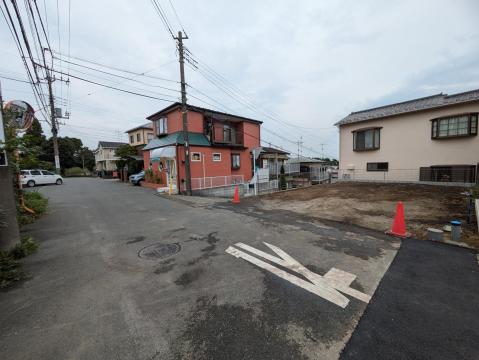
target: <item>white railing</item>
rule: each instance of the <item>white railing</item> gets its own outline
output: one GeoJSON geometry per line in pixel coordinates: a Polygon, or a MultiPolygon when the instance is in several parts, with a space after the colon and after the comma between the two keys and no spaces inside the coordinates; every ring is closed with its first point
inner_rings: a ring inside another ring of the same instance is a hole
{"type": "Polygon", "coordinates": [[[192,178],[191,181],[192,190],[198,190],[214,188],[234,185],[235,184],[244,184],[244,175],[232,175],[230,176],[203,177],[201,178],[192,178]]]}
{"type": "MultiPolygon", "coordinates": [[[[298,173],[300,172],[300,164],[298,163],[289,163],[285,162],[283,166],[284,166],[285,174],[298,173]]],[[[282,163],[276,163],[278,164],[273,163],[269,163],[268,165],[270,174],[273,175],[280,174],[281,164],[282,163]]]]}
{"type": "Polygon", "coordinates": [[[328,167],[326,166],[312,166],[310,169],[311,177],[310,175],[310,180],[313,181],[321,182],[327,180],[329,180],[330,174],[329,176],[328,167]]]}

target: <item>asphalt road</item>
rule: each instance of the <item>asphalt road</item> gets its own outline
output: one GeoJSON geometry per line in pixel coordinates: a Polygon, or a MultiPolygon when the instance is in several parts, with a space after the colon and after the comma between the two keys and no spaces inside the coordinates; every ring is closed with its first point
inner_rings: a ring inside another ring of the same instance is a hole
{"type": "Polygon", "coordinates": [[[413,240],[405,240],[392,264],[377,289],[358,326],[342,354],[341,359],[445,359],[479,359],[479,315],[478,311],[479,299],[479,260],[475,251],[437,243],[413,240]]]}
{"type": "MultiPolygon", "coordinates": [[[[368,304],[346,294],[348,302],[344,308],[305,288],[307,270],[300,275],[287,264],[278,265],[269,259],[263,267],[224,252],[239,241],[278,258],[263,242],[274,245],[317,274],[324,275],[333,268],[342,270],[342,275],[353,290],[372,296],[397,252],[399,242],[382,234],[351,226],[322,222],[285,211],[259,211],[252,200],[237,205],[200,198],[159,197],[151,190],[99,179],[67,179],[63,186],[47,186],[36,189],[50,198],[49,214],[23,230],[40,243],[39,252],[25,259],[24,264],[31,278],[0,294],[0,346],[2,359],[328,359],[338,359],[368,304]]],[[[257,262],[258,256],[249,252],[257,262]]]]}

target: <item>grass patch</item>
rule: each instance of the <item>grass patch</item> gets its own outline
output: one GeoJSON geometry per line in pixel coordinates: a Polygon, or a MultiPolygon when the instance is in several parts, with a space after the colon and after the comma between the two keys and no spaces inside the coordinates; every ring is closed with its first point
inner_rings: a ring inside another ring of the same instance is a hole
{"type": "Polygon", "coordinates": [[[12,257],[9,253],[5,252],[0,252],[0,288],[5,288],[11,285],[15,282],[24,279],[26,276],[25,272],[21,268],[19,262],[12,257]]]}
{"type": "Polygon", "coordinates": [[[38,244],[30,237],[24,237],[26,238],[22,238],[20,243],[15,246],[11,251],[10,249],[10,255],[15,259],[20,259],[25,257],[37,251],[38,247],[38,244]]]}
{"type": "Polygon", "coordinates": [[[26,237],[21,239],[21,242],[15,246],[12,250],[0,252],[0,288],[5,288],[11,286],[14,282],[19,281],[27,277],[27,274],[22,269],[21,264],[17,261],[37,251],[38,247],[37,243],[33,241],[31,237],[26,237]]]}
{"type": "Polygon", "coordinates": [[[34,191],[25,191],[23,194],[25,205],[28,208],[32,209],[35,213],[34,215],[29,213],[25,211],[19,206],[17,220],[18,218],[19,225],[23,225],[28,224],[34,222],[34,220],[42,215],[46,212],[48,203],[48,199],[38,192],[34,191]]]}

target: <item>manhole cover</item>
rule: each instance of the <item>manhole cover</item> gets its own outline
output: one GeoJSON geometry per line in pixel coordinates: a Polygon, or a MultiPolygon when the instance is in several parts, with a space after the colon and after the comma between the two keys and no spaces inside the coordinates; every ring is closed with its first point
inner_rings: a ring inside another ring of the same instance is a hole
{"type": "Polygon", "coordinates": [[[153,259],[162,259],[173,255],[177,253],[181,250],[181,246],[177,243],[171,243],[167,244],[156,244],[148,246],[142,249],[138,253],[139,258],[153,259]]]}

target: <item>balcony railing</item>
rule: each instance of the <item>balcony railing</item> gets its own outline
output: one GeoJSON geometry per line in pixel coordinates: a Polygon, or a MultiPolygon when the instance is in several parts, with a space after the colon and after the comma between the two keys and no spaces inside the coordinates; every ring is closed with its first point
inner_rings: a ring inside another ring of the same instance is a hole
{"type": "Polygon", "coordinates": [[[211,131],[212,135],[211,137],[213,144],[234,145],[243,145],[243,134],[235,127],[222,124],[213,124],[211,131]]]}

